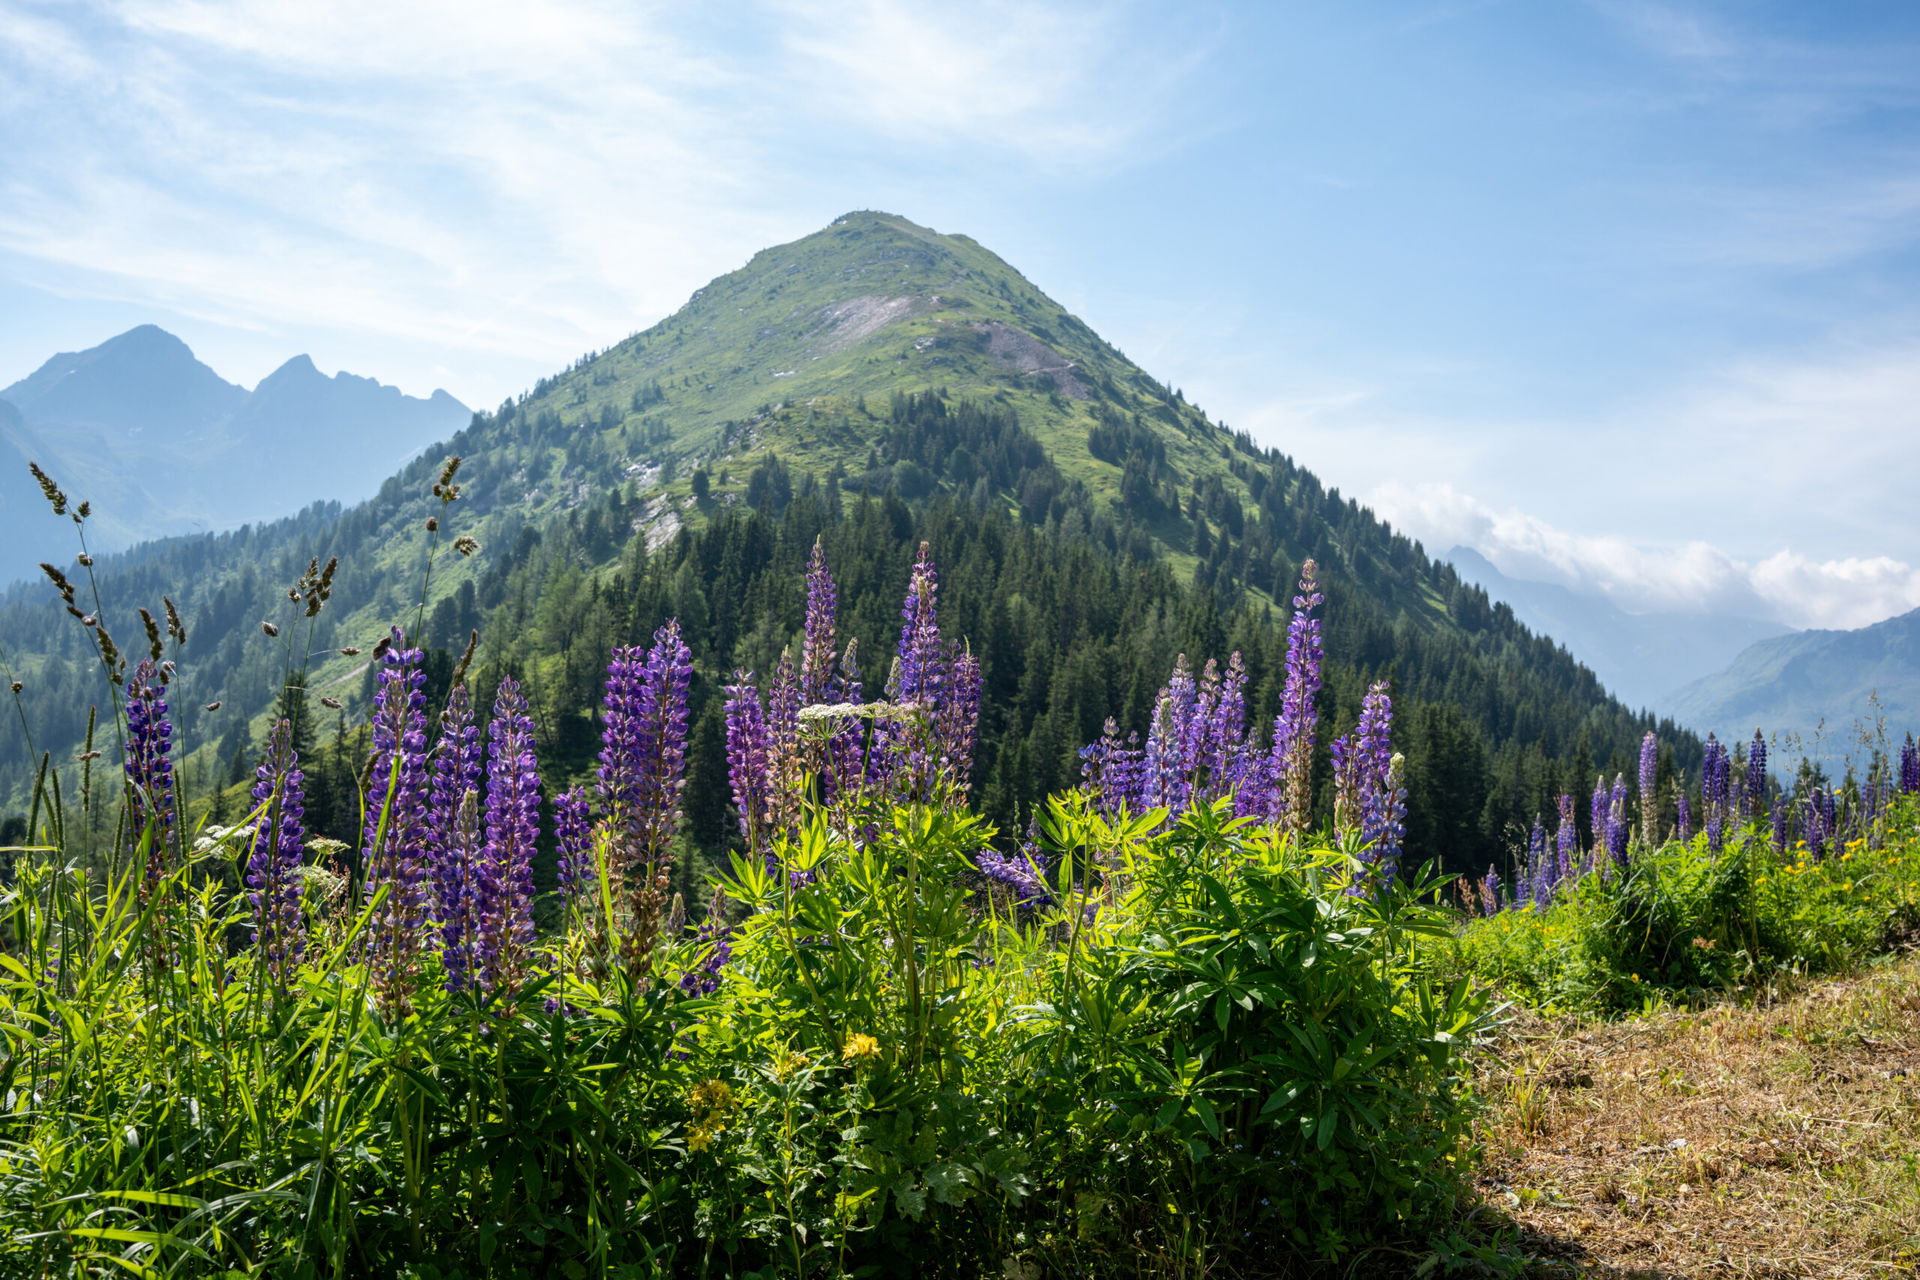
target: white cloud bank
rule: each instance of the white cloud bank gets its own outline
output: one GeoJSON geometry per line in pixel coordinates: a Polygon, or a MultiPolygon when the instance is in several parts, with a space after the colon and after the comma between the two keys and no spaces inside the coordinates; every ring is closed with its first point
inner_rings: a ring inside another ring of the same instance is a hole
{"type": "Polygon", "coordinates": [[[1723,613],[1769,619],[1800,628],[1857,628],[1920,607],[1920,569],[1889,556],[1816,560],[1784,549],[1755,562],[1741,561],[1707,542],[1693,541],[1667,547],[1643,546],[1619,537],[1572,533],[1518,509],[1496,509],[1446,483],[1388,482],[1371,491],[1364,500],[1379,516],[1441,555],[1457,544],[1479,551],[1511,578],[1548,582],[1603,595],[1628,612],[1723,613]]]}

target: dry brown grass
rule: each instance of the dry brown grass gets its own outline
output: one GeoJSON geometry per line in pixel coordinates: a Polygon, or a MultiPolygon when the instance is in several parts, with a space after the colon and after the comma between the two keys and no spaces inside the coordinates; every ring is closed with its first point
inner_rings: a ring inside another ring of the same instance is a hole
{"type": "Polygon", "coordinates": [[[1911,954],[1857,977],[1816,985],[1769,1005],[1664,1013],[1617,1023],[1527,1020],[1516,1023],[1484,1067],[1480,1088],[1494,1106],[1483,1127],[1487,1161],[1478,1183],[1488,1209],[1519,1225],[1522,1250],[1545,1261],[1539,1273],[1709,1277],[1880,1277],[1920,1275],[1920,956],[1911,954]]]}

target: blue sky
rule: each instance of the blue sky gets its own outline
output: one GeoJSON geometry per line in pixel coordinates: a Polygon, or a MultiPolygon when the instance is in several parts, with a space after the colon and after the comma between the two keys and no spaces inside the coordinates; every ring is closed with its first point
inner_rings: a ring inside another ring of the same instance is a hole
{"type": "Polygon", "coordinates": [[[698,6],[603,0],[233,0],[0,0],[0,384],[142,321],[167,326],[228,378],[251,384],[295,352],[424,394],[438,386],[485,406],[669,313],[703,282],[852,208],[881,208],[982,241],[1195,403],[1289,453],[1439,550],[1476,544],[1508,572],[1601,589],[1627,607],[1725,608],[1806,625],[1862,625],[1920,603],[1920,15],[1913,3],[1632,3],[1625,0],[1513,0],[1507,3],[1108,3],[771,0],[698,6]]]}

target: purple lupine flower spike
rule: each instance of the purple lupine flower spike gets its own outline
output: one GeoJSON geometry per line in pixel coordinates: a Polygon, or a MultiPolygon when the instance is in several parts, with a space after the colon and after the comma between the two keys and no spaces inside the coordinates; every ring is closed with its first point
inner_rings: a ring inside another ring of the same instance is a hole
{"type": "Polygon", "coordinates": [[[1329,743],[1334,785],[1333,825],[1336,838],[1343,839],[1353,831],[1357,825],[1361,786],[1361,756],[1354,743],[1351,735],[1338,735],[1329,743]]]}
{"type": "Polygon", "coordinates": [[[1625,867],[1628,856],[1630,829],[1627,812],[1628,800],[1627,784],[1624,774],[1617,774],[1611,791],[1608,813],[1606,847],[1611,863],[1625,867]]]}
{"type": "Polygon", "coordinates": [[[491,990],[510,993],[524,979],[533,936],[532,904],[533,892],[532,861],[538,837],[540,796],[534,725],[517,681],[507,677],[499,684],[489,736],[487,771],[486,840],[475,886],[474,920],[480,981],[491,990]]]}
{"type": "Polygon", "coordinates": [[[1901,753],[1899,771],[1899,786],[1902,794],[1920,794],[1920,746],[1917,746],[1913,736],[1910,731],[1906,736],[1901,753]]]}
{"type": "Polygon", "coordinates": [[[836,652],[836,626],[837,590],[827,567],[822,547],[817,539],[809,558],[806,577],[807,601],[800,676],[801,700],[806,706],[832,701],[836,652]]]}
{"type": "Polygon", "coordinates": [[[1590,799],[1589,820],[1591,839],[1590,849],[1593,863],[1597,866],[1601,854],[1606,846],[1607,811],[1611,796],[1603,775],[1597,775],[1594,790],[1590,799]]]}
{"type": "Polygon", "coordinates": [[[432,780],[432,824],[440,836],[431,864],[434,916],[440,932],[443,969],[448,990],[463,990],[475,965],[474,894],[482,843],[476,798],[481,788],[482,756],[479,730],[474,718],[471,694],[463,682],[451,689],[433,759],[432,780]]]}
{"type": "Polygon", "coordinates": [[[172,730],[163,686],[155,682],[157,671],[152,660],[142,660],[126,683],[126,715],[128,730],[124,768],[130,799],[128,831],[132,840],[149,839],[141,894],[150,893],[173,868],[172,848],[176,819],[171,746],[172,730]]]}
{"type": "Polygon", "coordinates": [[[1205,733],[1202,766],[1206,772],[1204,798],[1211,801],[1238,790],[1247,769],[1246,669],[1241,654],[1236,650],[1229,657],[1224,677],[1213,705],[1205,733]]]}
{"type": "Polygon", "coordinates": [[[1639,756],[1637,776],[1641,842],[1645,848],[1653,848],[1658,842],[1658,801],[1657,790],[1658,740],[1654,731],[1647,731],[1642,740],[1639,756]]]}
{"type": "Polygon", "coordinates": [[[650,651],[636,646],[616,649],[609,670],[599,774],[600,792],[632,914],[633,932],[625,942],[629,969],[637,979],[650,975],[661,912],[665,905],[672,842],[680,817],[680,796],[684,781],[691,657],[675,619],[657,630],[650,651]]]}
{"type": "Polygon", "coordinates": [[[1543,907],[1550,898],[1552,887],[1549,862],[1547,835],[1542,821],[1537,817],[1530,831],[1524,870],[1515,888],[1514,900],[1517,905],[1526,900],[1543,907]]]}
{"type": "Polygon", "coordinates": [[[1150,806],[1166,806],[1175,817],[1184,812],[1188,805],[1192,773],[1188,752],[1192,744],[1190,729],[1195,719],[1198,690],[1182,653],[1177,656],[1172,675],[1157,699],[1145,750],[1146,786],[1150,806]]]}
{"type": "Polygon", "coordinates": [[[1749,822],[1758,823],[1765,819],[1769,811],[1766,798],[1768,785],[1768,751],[1766,739],[1757,727],[1748,750],[1745,798],[1745,816],[1749,822]]]}
{"type": "Polygon", "coordinates": [[[404,647],[405,635],[396,627],[375,694],[369,796],[362,848],[369,894],[385,889],[385,900],[372,921],[367,946],[373,979],[389,1012],[397,1016],[409,1012],[419,956],[429,921],[428,857],[430,844],[430,790],[426,754],[424,675],[421,649],[404,647]]]}
{"type": "Polygon", "coordinates": [[[592,825],[589,800],[580,788],[573,788],[557,797],[554,803],[554,819],[557,855],[557,884],[563,901],[569,904],[590,892],[596,878],[592,846],[592,825]]]}
{"type": "Polygon", "coordinates": [[[1559,826],[1556,835],[1555,857],[1550,879],[1552,888],[1557,888],[1575,869],[1579,853],[1577,823],[1573,796],[1563,794],[1558,797],[1559,826]]]}
{"type": "Polygon", "coordinates": [[[732,928],[726,917],[727,902],[723,892],[716,890],[705,918],[697,930],[693,942],[697,959],[683,974],[680,983],[682,989],[695,996],[711,995],[719,989],[721,972],[732,957],[731,939],[732,928]]]}
{"type": "Polygon", "coordinates": [[[769,841],[796,825],[807,771],[800,731],[800,713],[803,703],[799,673],[788,650],[783,650],[775,670],[767,706],[768,763],[770,775],[767,826],[762,835],[769,841]]]}
{"type": "Polygon", "coordinates": [[[1675,780],[1676,815],[1676,837],[1683,842],[1692,838],[1693,830],[1690,798],[1683,777],[1675,780]]]}
{"type": "Polygon", "coordinates": [[[1369,849],[1373,880],[1377,886],[1390,882],[1396,874],[1404,825],[1405,793],[1399,782],[1400,760],[1391,747],[1392,709],[1388,683],[1378,682],[1369,687],[1356,731],[1354,748],[1359,758],[1360,785],[1359,792],[1361,837],[1369,849]]]}
{"type": "Polygon", "coordinates": [[[1730,759],[1725,747],[1710,732],[1703,753],[1702,808],[1710,852],[1717,854],[1723,849],[1726,823],[1730,806],[1730,759]]]}
{"type": "Polygon", "coordinates": [[[957,797],[964,797],[970,785],[973,752],[976,744],[982,684],[980,664],[969,651],[952,658],[946,694],[935,716],[933,728],[941,757],[943,779],[957,797]]]}
{"type": "Polygon", "coordinates": [[[246,877],[255,924],[253,938],[257,958],[279,985],[286,986],[305,949],[305,930],[300,873],[304,852],[303,776],[293,747],[290,722],[281,718],[270,731],[266,758],[258,768],[252,797],[262,812],[251,844],[246,877]]]}
{"type": "Polygon", "coordinates": [[[1481,883],[1482,898],[1484,910],[1483,914],[1489,917],[1497,913],[1501,905],[1501,894],[1502,882],[1496,869],[1490,867],[1481,883]]]}
{"type": "Polygon", "coordinates": [[[772,747],[765,711],[750,672],[735,670],[735,683],[726,688],[727,699],[724,708],[729,779],[743,838],[750,853],[763,851],[770,838],[772,771],[772,747]]]}
{"type": "Polygon", "coordinates": [[[1298,595],[1293,600],[1294,611],[1289,622],[1286,669],[1281,711],[1276,720],[1268,772],[1272,782],[1267,804],[1270,820],[1284,822],[1297,838],[1304,837],[1311,820],[1311,776],[1315,723],[1315,701],[1320,687],[1322,656],[1320,621],[1311,612],[1325,601],[1317,587],[1315,562],[1309,558],[1303,565],[1298,595]]]}
{"type": "Polygon", "coordinates": [[[937,621],[937,573],[929,558],[929,544],[922,542],[910,579],[908,593],[902,608],[903,628],[897,651],[896,682],[890,693],[896,701],[920,704],[936,703],[939,695],[940,637],[937,621]]]}
{"type": "Polygon", "coordinates": [[[1787,851],[1790,837],[1788,808],[1784,795],[1775,795],[1771,809],[1772,842],[1774,853],[1784,855],[1787,851]]]}

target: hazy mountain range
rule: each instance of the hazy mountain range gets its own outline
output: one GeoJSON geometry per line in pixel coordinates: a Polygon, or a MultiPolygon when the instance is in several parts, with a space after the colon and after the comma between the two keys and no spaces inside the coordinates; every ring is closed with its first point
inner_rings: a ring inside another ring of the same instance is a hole
{"type": "Polygon", "coordinates": [[[1700,732],[1742,742],[1758,727],[1776,741],[1775,764],[1790,770],[1803,754],[1836,772],[1849,759],[1864,765],[1885,726],[1893,744],[1910,729],[1920,727],[1920,610],[1858,629],[1793,631],[1776,623],[1724,614],[1627,613],[1596,593],[1506,576],[1476,550],[1456,546],[1446,556],[1465,579],[1480,584],[1530,628],[1558,640],[1629,705],[1646,707],[1700,732]]]}
{"type": "Polygon", "coordinates": [[[173,334],[145,324],[85,351],[54,355],[32,374],[0,391],[0,582],[30,574],[39,560],[69,563],[76,549],[71,531],[53,519],[25,470],[26,460],[38,461],[75,500],[91,499],[97,515],[88,527],[95,550],[113,550],[148,538],[227,528],[284,516],[315,500],[361,500],[421,448],[462,428],[472,412],[442,390],[423,400],[345,371],[327,378],[305,354],[292,358],[250,390],[222,379],[173,334]]]}
{"type": "Polygon", "coordinates": [[[1537,633],[1553,637],[1596,673],[1607,688],[1628,705],[1651,708],[1664,714],[1673,712],[1672,695],[1682,686],[1721,671],[1754,642],[1791,633],[1789,628],[1774,622],[1726,614],[1628,613],[1602,596],[1560,585],[1508,577],[1476,550],[1456,546],[1445,555],[1463,578],[1484,587],[1492,598],[1509,603],[1517,618],[1537,633]]]}
{"type": "Polygon", "coordinates": [[[1758,726],[1775,735],[1796,734],[1805,753],[1834,769],[1845,756],[1863,764],[1879,741],[1879,728],[1884,725],[1893,746],[1908,731],[1920,728],[1920,609],[1862,628],[1844,631],[1813,630],[1765,639],[1742,652],[1728,667],[1677,690],[1668,701],[1673,716],[1703,731],[1715,731],[1723,737],[1745,738],[1758,726]]]}

